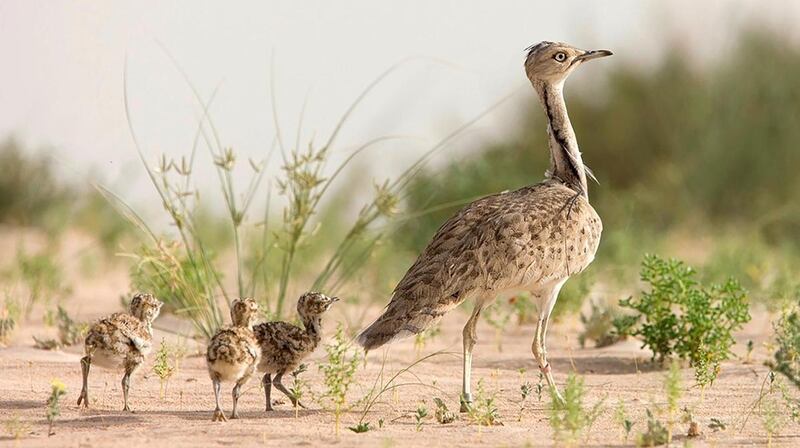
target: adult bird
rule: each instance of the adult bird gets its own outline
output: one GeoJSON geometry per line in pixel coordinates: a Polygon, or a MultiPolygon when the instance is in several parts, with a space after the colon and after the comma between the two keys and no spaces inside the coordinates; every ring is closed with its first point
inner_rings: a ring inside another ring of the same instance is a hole
{"type": "Polygon", "coordinates": [[[513,191],[488,196],[469,204],[443,224],[395,289],[384,313],[359,336],[358,342],[368,351],[400,338],[420,333],[438,321],[447,312],[468,299],[475,299],[475,306],[463,330],[463,359],[462,412],[472,403],[471,378],[472,351],[476,341],[476,325],[482,310],[498,296],[528,290],[537,305],[539,313],[531,351],[557,400],[564,402],[555,384],[547,358],[545,342],[549,318],[560,290],[569,277],[584,270],[594,258],[602,230],[601,220],[589,202],[587,178],[593,178],[591,171],[584,165],[574,132],[568,116],[563,94],[564,81],[577,68],[590,60],[611,55],[609,50],[583,50],[564,43],[545,41],[529,47],[524,66],[528,78],[537,93],[548,122],[550,166],[542,182],[513,191]]]}

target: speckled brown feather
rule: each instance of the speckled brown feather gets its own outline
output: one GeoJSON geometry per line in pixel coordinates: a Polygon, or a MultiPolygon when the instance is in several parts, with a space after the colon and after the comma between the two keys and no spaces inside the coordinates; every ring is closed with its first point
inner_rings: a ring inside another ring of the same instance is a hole
{"type": "Polygon", "coordinates": [[[207,361],[212,364],[218,361],[222,361],[231,364],[252,364],[258,357],[257,353],[258,349],[257,341],[251,330],[247,327],[227,326],[217,331],[208,346],[207,351],[207,361]]]}
{"type": "Polygon", "coordinates": [[[328,297],[323,294],[315,292],[309,292],[302,295],[298,301],[297,310],[303,324],[304,329],[286,322],[267,322],[255,326],[254,331],[261,350],[261,359],[257,370],[267,373],[283,373],[292,371],[310,354],[317,348],[321,340],[321,316],[338,299],[328,297]]]}
{"type": "Polygon", "coordinates": [[[96,361],[99,366],[113,367],[142,362],[152,347],[152,331],[151,324],[160,311],[161,303],[149,294],[138,294],[131,302],[131,313],[116,313],[101,319],[90,327],[85,340],[85,354],[90,355],[99,354],[103,358],[96,361]]]}
{"type": "Polygon", "coordinates": [[[440,319],[446,312],[470,297],[493,297],[507,290],[532,289],[538,284],[563,279],[583,270],[592,260],[598,247],[602,226],[600,219],[584,196],[555,179],[548,179],[542,183],[517,190],[485,197],[470,204],[444,223],[395,289],[385,312],[359,336],[359,343],[367,349],[376,348],[394,339],[419,333],[440,319]]]}
{"type": "Polygon", "coordinates": [[[291,372],[300,364],[302,360],[316,349],[322,337],[317,333],[311,334],[306,330],[286,322],[266,322],[253,327],[261,352],[261,360],[257,370],[268,373],[291,372]]]}
{"type": "Polygon", "coordinates": [[[254,372],[259,356],[258,344],[251,327],[258,310],[257,303],[251,298],[235,299],[231,307],[231,319],[233,324],[222,328],[217,331],[208,344],[206,358],[209,373],[212,379],[231,381],[237,381],[248,378],[254,372]]]}

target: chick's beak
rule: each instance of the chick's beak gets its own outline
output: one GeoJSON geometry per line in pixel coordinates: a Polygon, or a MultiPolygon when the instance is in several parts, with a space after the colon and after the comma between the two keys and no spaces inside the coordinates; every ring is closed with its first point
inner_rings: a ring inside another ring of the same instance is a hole
{"type": "Polygon", "coordinates": [[[340,299],[337,297],[331,297],[330,299],[331,303],[334,303],[339,301],[340,299]]]}
{"type": "Polygon", "coordinates": [[[610,50],[589,50],[584,53],[580,55],[575,58],[576,61],[581,61],[581,62],[593,59],[614,55],[610,50]]]}

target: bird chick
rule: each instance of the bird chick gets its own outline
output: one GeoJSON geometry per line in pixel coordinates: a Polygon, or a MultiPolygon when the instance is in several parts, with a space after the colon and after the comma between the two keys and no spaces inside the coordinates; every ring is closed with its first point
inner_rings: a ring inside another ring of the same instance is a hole
{"type": "Polygon", "coordinates": [[[111,369],[124,369],[124,375],[122,379],[122,387],[124,399],[123,411],[130,411],[128,400],[131,374],[142,364],[152,345],[152,323],[159,314],[163,303],[155,298],[150,294],[138,293],[130,300],[130,313],[116,313],[102,319],[92,325],[87,334],[85,341],[85,356],[81,359],[82,377],[83,381],[82,390],[77,402],[79,407],[82,403],[85,408],[89,408],[88,387],[88,377],[91,364],[111,369]]]}
{"type": "Polygon", "coordinates": [[[338,298],[330,297],[318,292],[307,292],[298,299],[297,310],[303,324],[304,329],[286,322],[268,322],[260,324],[253,328],[261,351],[261,360],[258,365],[258,370],[265,373],[262,380],[264,386],[266,402],[266,411],[272,411],[271,396],[271,386],[273,385],[290,399],[293,405],[305,406],[296,402],[296,398],[292,395],[282,383],[283,375],[296,369],[301,362],[305,358],[315,350],[321,341],[321,316],[338,298]],[[274,380],[270,377],[275,374],[274,380]]]}
{"type": "Polygon", "coordinates": [[[212,421],[227,421],[220,405],[220,389],[222,381],[234,381],[235,385],[232,391],[233,403],[231,418],[238,419],[237,405],[241,392],[241,387],[248,382],[254,372],[259,358],[259,348],[251,328],[257,315],[258,306],[254,299],[250,298],[235,299],[231,305],[231,315],[232,325],[219,329],[212,338],[208,346],[206,359],[210,377],[213,383],[216,405],[212,421]]]}

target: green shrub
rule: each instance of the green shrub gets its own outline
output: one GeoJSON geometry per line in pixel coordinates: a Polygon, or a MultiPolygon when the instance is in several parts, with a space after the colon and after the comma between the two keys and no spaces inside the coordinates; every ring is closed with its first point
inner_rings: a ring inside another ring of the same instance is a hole
{"type": "Polygon", "coordinates": [[[735,279],[731,279],[722,285],[713,284],[709,286],[701,285],[695,278],[696,272],[679,260],[665,260],[653,255],[646,255],[642,264],[641,279],[650,285],[650,290],[621,301],[620,305],[638,312],[641,323],[630,330],[631,334],[642,338],[644,345],[653,351],[653,359],[662,362],[675,355],[682,359],[688,359],[693,367],[699,384],[704,387],[715,379],[720,363],[731,356],[731,347],[735,342],[732,333],[750,320],[746,293],[735,279]]]}

